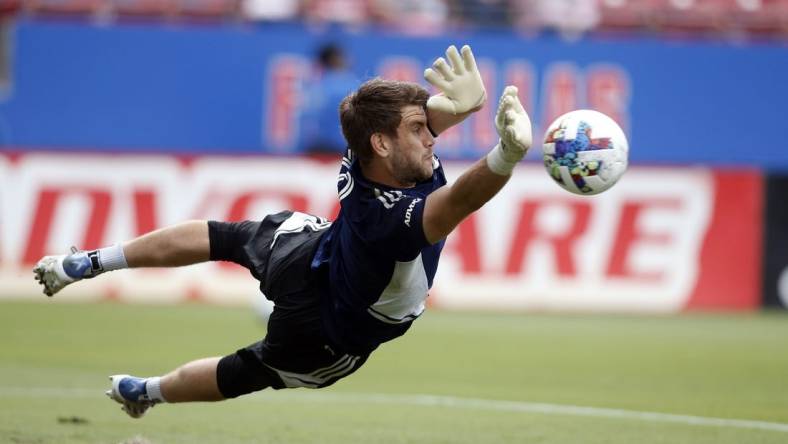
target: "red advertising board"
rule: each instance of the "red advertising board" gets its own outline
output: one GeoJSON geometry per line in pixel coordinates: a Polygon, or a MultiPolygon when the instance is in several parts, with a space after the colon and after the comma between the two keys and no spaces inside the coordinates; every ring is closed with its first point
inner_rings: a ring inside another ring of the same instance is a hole
{"type": "MultiPolygon", "coordinates": [[[[704,168],[661,168],[633,167],[613,189],[595,197],[573,196],[553,184],[540,165],[524,164],[500,194],[467,220],[449,237],[430,298],[432,306],[455,308],[668,312],[690,309],[751,309],[759,304],[762,180],[755,171],[716,171],[704,168]]],[[[305,159],[218,157],[181,158],[151,155],[28,154],[14,157],[0,155],[0,221],[0,275],[3,281],[0,297],[30,297],[40,294],[28,269],[42,255],[66,251],[71,244],[87,249],[120,241],[159,227],[190,219],[259,219],[271,212],[288,209],[330,216],[337,212],[336,181],[337,165],[305,159]]],[[[61,297],[74,299],[117,298],[125,300],[172,301],[196,298],[219,302],[244,302],[256,296],[256,282],[233,266],[205,264],[173,270],[132,270],[117,272],[66,289],[61,297]]],[[[469,164],[448,162],[445,166],[450,183],[469,164]]]]}

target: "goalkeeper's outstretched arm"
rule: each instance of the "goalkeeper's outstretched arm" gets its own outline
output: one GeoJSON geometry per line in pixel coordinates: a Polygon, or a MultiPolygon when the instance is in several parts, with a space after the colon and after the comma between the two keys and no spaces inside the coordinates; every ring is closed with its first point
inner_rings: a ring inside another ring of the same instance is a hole
{"type": "Polygon", "coordinates": [[[463,219],[486,203],[506,184],[515,166],[524,156],[532,144],[532,134],[531,123],[517,96],[517,87],[509,86],[505,90],[499,102],[495,123],[500,140],[488,155],[478,161],[458,178],[452,185],[444,187],[429,195],[425,204],[423,224],[426,238],[430,243],[435,243],[446,237],[463,219]]]}

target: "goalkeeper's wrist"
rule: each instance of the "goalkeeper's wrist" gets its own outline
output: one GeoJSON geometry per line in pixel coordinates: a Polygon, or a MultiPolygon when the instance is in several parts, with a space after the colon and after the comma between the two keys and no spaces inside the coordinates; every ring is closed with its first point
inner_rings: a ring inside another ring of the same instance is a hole
{"type": "Polygon", "coordinates": [[[505,154],[501,142],[499,142],[488,154],[486,157],[488,168],[494,173],[500,175],[507,176],[511,175],[515,166],[516,166],[520,159],[514,160],[509,160],[505,154]]]}

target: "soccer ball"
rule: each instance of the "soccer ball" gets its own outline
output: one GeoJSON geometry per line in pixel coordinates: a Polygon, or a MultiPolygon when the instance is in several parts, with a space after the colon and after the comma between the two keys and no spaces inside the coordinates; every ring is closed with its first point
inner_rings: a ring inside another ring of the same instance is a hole
{"type": "Polygon", "coordinates": [[[598,194],[612,187],[626,171],[628,163],[628,143],[623,131],[615,121],[603,113],[591,110],[576,110],[558,117],[548,128],[545,134],[543,148],[544,165],[551,178],[563,188],[575,194],[588,195],[598,194]]]}

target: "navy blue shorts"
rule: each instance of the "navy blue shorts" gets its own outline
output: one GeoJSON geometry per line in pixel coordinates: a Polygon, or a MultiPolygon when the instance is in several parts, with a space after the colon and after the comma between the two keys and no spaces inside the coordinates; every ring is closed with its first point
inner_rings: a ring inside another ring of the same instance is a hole
{"type": "Polygon", "coordinates": [[[366,360],[368,355],[350,355],[327,339],[322,328],[319,285],[327,285],[326,279],[311,270],[311,261],[322,235],[329,224],[324,219],[302,213],[286,211],[267,216],[262,222],[209,222],[210,259],[235,262],[247,268],[260,283],[260,288],[264,295],[274,303],[265,338],[221,359],[217,371],[218,387],[225,397],[230,398],[268,387],[276,389],[299,387],[320,388],[328,386],[358,369],[366,360]]]}

